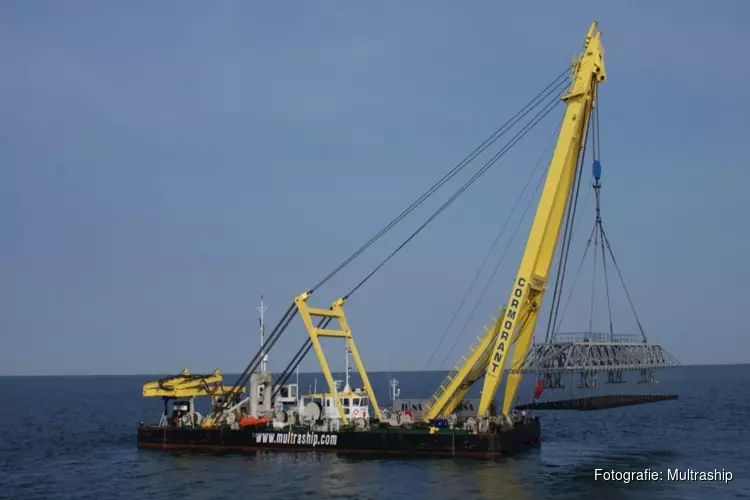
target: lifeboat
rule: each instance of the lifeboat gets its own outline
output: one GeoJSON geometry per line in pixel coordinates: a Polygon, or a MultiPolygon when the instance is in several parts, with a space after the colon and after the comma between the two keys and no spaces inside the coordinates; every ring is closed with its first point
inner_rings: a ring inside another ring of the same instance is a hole
{"type": "Polygon", "coordinates": [[[239,427],[249,427],[262,425],[268,423],[270,419],[269,417],[257,417],[247,416],[242,418],[239,422],[239,427]]]}

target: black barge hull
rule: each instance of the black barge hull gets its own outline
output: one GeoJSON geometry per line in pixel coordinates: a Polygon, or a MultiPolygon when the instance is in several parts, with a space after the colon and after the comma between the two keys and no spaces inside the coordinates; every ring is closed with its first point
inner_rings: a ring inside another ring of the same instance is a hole
{"type": "Polygon", "coordinates": [[[200,450],[216,452],[236,451],[241,452],[268,451],[311,452],[330,452],[344,454],[420,455],[433,456],[496,456],[517,453],[539,445],[541,441],[541,430],[538,418],[533,418],[510,429],[488,433],[474,434],[469,432],[444,429],[430,435],[426,430],[388,429],[374,429],[367,431],[315,432],[249,428],[234,430],[227,428],[208,429],[198,428],[179,428],[142,425],[138,428],[138,447],[165,450],[200,450]]]}

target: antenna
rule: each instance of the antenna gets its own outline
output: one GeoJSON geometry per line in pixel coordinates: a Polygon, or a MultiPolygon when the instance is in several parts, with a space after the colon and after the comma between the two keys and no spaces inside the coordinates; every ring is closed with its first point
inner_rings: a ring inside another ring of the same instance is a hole
{"type": "Polygon", "coordinates": [[[346,344],[345,361],[345,383],[344,390],[349,392],[350,388],[350,374],[351,368],[349,363],[350,349],[348,343],[346,344]]]}
{"type": "Polygon", "coordinates": [[[261,294],[261,301],[260,305],[257,309],[259,312],[260,334],[260,342],[262,353],[261,372],[267,372],[268,356],[263,350],[264,342],[265,327],[264,318],[264,313],[266,312],[267,308],[264,303],[264,298],[261,294]]]}
{"type": "Polygon", "coordinates": [[[391,390],[391,401],[394,402],[399,397],[400,393],[400,389],[397,389],[398,383],[397,379],[393,378],[390,380],[391,390]]]}

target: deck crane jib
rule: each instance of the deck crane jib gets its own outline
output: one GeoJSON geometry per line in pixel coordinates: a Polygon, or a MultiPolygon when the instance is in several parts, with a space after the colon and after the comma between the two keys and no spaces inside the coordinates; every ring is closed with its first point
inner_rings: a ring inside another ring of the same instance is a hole
{"type": "MultiPolygon", "coordinates": [[[[490,424],[503,425],[509,422],[511,408],[523,373],[529,362],[533,333],[542,305],[542,299],[549,284],[549,275],[561,229],[570,215],[590,127],[592,113],[597,101],[599,84],[607,80],[601,34],[594,22],[586,35],[583,51],[577,59],[466,157],[311,289],[297,296],[268,335],[264,337],[263,345],[225,396],[220,396],[205,426],[221,425],[223,417],[232,406],[232,394],[245,386],[289,325],[299,315],[307,333],[306,339],[274,383],[272,400],[310,350],[314,350],[327,384],[328,392],[319,396],[327,408],[308,423],[322,430],[351,426],[362,427],[345,409],[344,400],[355,396],[373,406],[365,425],[389,419],[380,409],[353,337],[350,323],[344,311],[344,304],[396,255],[559,105],[566,108],[523,255],[507,303],[499,308],[492,324],[471,351],[454,369],[430,401],[423,420],[431,421],[451,415],[474,384],[483,378],[481,397],[477,414],[467,425],[486,430],[490,424]],[[325,308],[310,305],[309,301],[319,289],[467,167],[503,137],[507,141],[493,154],[420,225],[352,288],[325,308]],[[334,381],[320,342],[323,337],[342,339],[347,345],[364,387],[356,396],[340,390],[334,381]],[[495,417],[494,401],[508,357],[511,365],[500,415],[495,417]],[[329,404],[335,406],[335,411],[327,409],[329,404]]],[[[277,425],[290,425],[303,419],[307,409],[300,404],[277,425]]]]}

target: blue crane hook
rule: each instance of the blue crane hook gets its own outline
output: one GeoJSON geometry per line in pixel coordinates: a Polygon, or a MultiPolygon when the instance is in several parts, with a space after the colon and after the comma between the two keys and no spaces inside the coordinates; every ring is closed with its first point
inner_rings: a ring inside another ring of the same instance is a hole
{"type": "Polygon", "coordinates": [[[601,165],[599,160],[594,160],[593,163],[593,174],[595,181],[599,181],[601,177],[601,165]]]}

